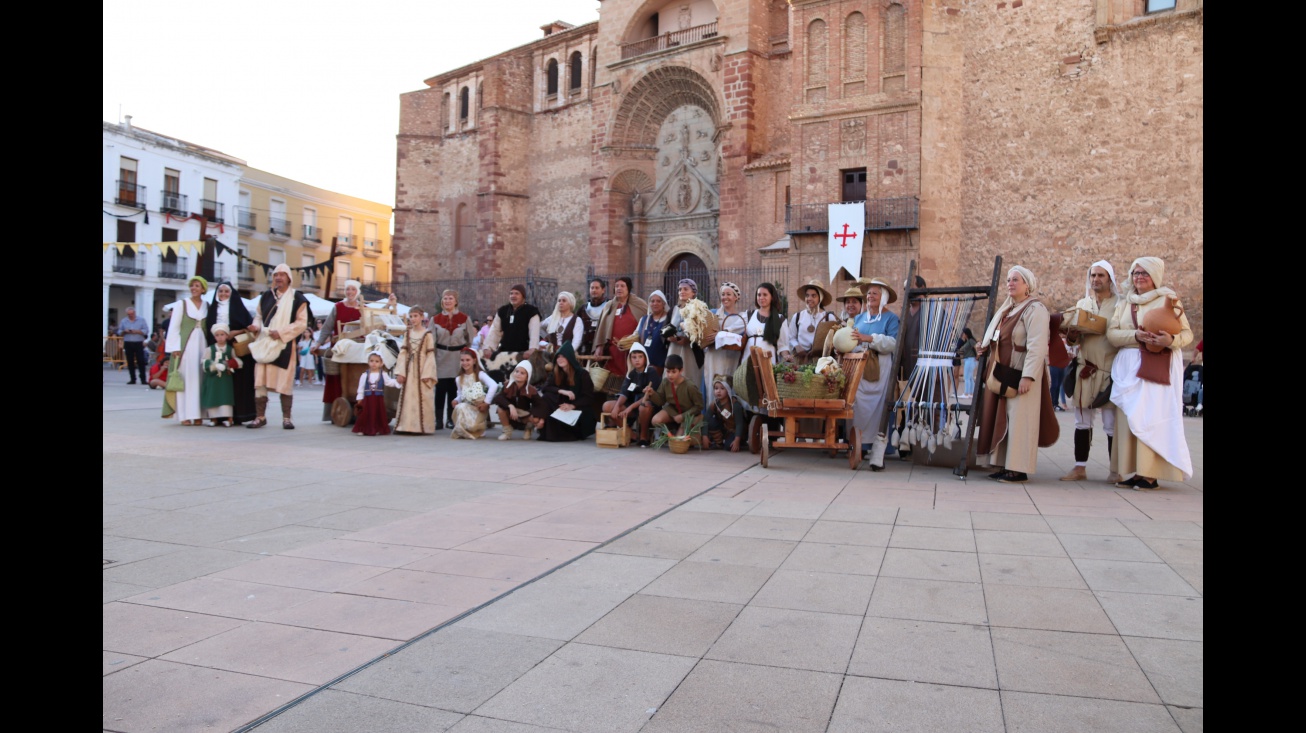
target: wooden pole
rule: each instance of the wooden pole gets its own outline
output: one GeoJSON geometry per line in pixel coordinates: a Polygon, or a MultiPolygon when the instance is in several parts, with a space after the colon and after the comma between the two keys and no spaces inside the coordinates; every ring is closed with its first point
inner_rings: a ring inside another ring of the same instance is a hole
{"type": "Polygon", "coordinates": [[[334,260],[336,256],[337,249],[338,237],[333,236],[332,241],[331,248],[328,260],[332,264],[328,271],[323,292],[323,298],[330,298],[332,290],[332,283],[334,275],[334,260]]]}

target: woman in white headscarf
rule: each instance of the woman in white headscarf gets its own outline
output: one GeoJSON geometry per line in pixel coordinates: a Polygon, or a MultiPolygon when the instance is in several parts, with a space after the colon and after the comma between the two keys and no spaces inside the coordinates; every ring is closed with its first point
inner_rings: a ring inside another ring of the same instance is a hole
{"type": "Polygon", "coordinates": [[[976,454],[988,453],[988,463],[1000,469],[988,477],[1006,483],[1024,483],[1036,469],[1038,448],[1053,445],[1060,434],[1048,387],[1048,357],[1050,313],[1037,296],[1037,279],[1029,269],[1017,265],[1008,270],[1006,282],[1008,296],[993,317],[977,350],[981,355],[993,348],[988,371],[992,375],[994,366],[1010,368],[1013,384],[1003,384],[1003,394],[986,394],[983,404],[976,454]]]}
{"type": "Polygon", "coordinates": [[[667,342],[661,333],[669,325],[671,316],[668,299],[661,290],[654,290],[648,298],[649,310],[640,320],[636,330],[638,341],[644,348],[650,365],[660,374],[663,368],[667,354],[667,342]]]}
{"type": "MultiPolygon", "coordinates": [[[[667,355],[679,355],[684,363],[684,379],[691,384],[698,385],[702,384],[704,353],[701,347],[693,343],[684,330],[682,310],[691,300],[698,300],[698,287],[694,279],[684,278],[679,281],[677,287],[678,302],[671,310],[670,326],[675,328],[674,334],[668,337],[667,355]]],[[[699,304],[707,307],[700,299],[699,304]]]]}
{"type": "Polygon", "coordinates": [[[876,369],[867,364],[857,390],[853,422],[864,445],[869,444],[869,468],[874,471],[883,470],[887,439],[881,431],[881,425],[894,387],[893,372],[893,359],[900,330],[899,316],[884,308],[897,300],[896,293],[884,277],[874,277],[865,287],[865,310],[860,309],[854,291],[860,289],[852,288],[844,295],[845,309],[861,311],[853,318],[859,350],[869,351],[868,359],[876,359],[876,369]]]}
{"type": "Polygon", "coordinates": [[[339,339],[343,324],[360,320],[362,309],[366,306],[360,297],[361,283],[352,279],[345,282],[345,299],[334,304],[317,338],[316,349],[326,361],[327,374],[323,392],[323,421],[330,420],[332,403],[341,396],[353,397],[353,387],[366,369],[366,364],[341,365],[330,360],[331,349],[339,339]]]}
{"type": "MultiPolygon", "coordinates": [[[[719,288],[719,307],[714,311],[721,331],[732,333],[738,336],[742,345],[747,323],[746,304],[742,303],[742,293],[738,286],[730,282],[722,282],[719,288]]],[[[702,372],[704,384],[695,384],[703,395],[711,395],[711,380],[720,375],[734,375],[747,350],[718,348],[715,343],[704,344],[705,357],[702,372]]]]}
{"type": "Polygon", "coordinates": [[[1176,293],[1164,284],[1165,265],[1161,258],[1141,257],[1132,262],[1129,272],[1130,278],[1108,326],[1107,338],[1118,350],[1111,371],[1113,386],[1110,400],[1119,408],[1114,445],[1119,473],[1136,473],[1132,478],[1115,485],[1144,491],[1159,488],[1159,480],[1182,481],[1192,477],[1192,463],[1182,425],[1182,348],[1192,342],[1193,335],[1185,315],[1179,314],[1176,333],[1146,330],[1143,326],[1148,313],[1179,305],[1176,293]]]}
{"type": "Polygon", "coordinates": [[[584,323],[577,313],[575,296],[567,291],[560,291],[553,311],[544,324],[544,332],[539,345],[550,353],[556,353],[564,342],[571,342],[575,350],[579,351],[584,335],[584,323]]]}

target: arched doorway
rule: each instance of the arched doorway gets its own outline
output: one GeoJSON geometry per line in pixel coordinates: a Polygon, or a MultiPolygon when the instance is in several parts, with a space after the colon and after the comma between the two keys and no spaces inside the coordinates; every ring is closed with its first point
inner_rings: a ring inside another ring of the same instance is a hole
{"type": "Polygon", "coordinates": [[[714,292],[708,268],[701,258],[691,253],[682,253],[677,255],[670,261],[664,274],[662,290],[674,304],[677,297],[679,281],[686,278],[694,280],[699,289],[699,299],[711,305],[714,299],[710,298],[710,293],[714,292]]]}

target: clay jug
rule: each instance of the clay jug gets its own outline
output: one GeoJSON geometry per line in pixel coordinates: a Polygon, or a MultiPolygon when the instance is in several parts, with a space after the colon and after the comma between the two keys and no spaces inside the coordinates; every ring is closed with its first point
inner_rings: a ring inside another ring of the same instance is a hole
{"type": "MultiPolygon", "coordinates": [[[[1165,296],[1165,305],[1161,307],[1155,307],[1145,313],[1141,319],[1140,326],[1143,330],[1153,333],[1165,332],[1173,336],[1178,334],[1183,328],[1179,317],[1184,311],[1177,298],[1165,296]]],[[[1163,351],[1164,347],[1149,344],[1145,347],[1154,354],[1163,351]]]]}
{"type": "Polygon", "coordinates": [[[834,333],[833,338],[833,345],[835,350],[840,353],[850,353],[856,348],[857,344],[856,331],[853,327],[851,319],[845,326],[834,333]]]}

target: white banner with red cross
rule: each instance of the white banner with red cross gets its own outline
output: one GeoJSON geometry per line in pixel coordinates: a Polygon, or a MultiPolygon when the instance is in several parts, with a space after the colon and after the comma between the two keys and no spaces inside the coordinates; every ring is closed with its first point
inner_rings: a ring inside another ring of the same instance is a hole
{"type": "Polygon", "coordinates": [[[860,277],[865,227],[865,203],[858,202],[847,204],[828,204],[828,246],[829,280],[834,281],[840,268],[846,269],[853,279],[860,277]]]}

